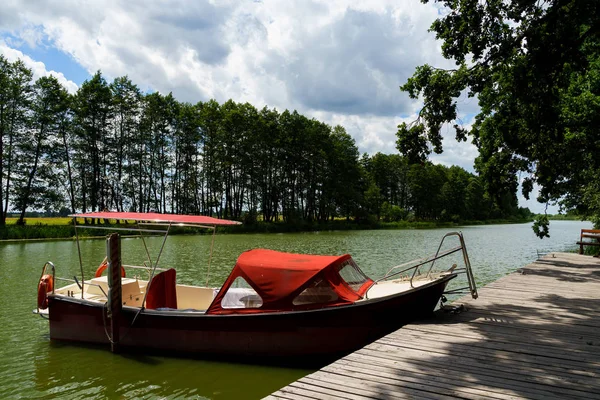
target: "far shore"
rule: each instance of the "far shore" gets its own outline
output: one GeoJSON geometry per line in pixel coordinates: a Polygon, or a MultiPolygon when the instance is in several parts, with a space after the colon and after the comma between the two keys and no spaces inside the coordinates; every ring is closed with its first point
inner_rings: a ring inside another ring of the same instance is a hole
{"type": "MultiPolygon", "coordinates": [[[[348,221],[341,219],[319,223],[302,221],[297,223],[271,222],[258,222],[228,227],[218,227],[217,232],[221,234],[256,233],[291,233],[329,231],[399,229],[422,229],[455,228],[463,226],[484,225],[519,224],[531,223],[533,218],[528,219],[497,219],[482,221],[460,221],[456,222],[442,221],[399,221],[395,222],[375,221],[348,221]]],[[[17,218],[9,218],[6,225],[0,228],[0,243],[14,243],[23,242],[76,240],[72,218],[64,217],[35,217],[25,219],[25,225],[21,226],[15,224],[17,218]]],[[[107,231],[103,229],[94,229],[95,226],[104,228],[112,226],[124,226],[114,220],[102,221],[94,225],[85,225],[86,229],[78,229],[79,239],[103,239],[107,231]]],[[[172,235],[205,234],[209,232],[202,229],[180,228],[175,227],[170,230],[172,235]]],[[[548,217],[552,221],[562,221],[566,220],[581,221],[578,217],[558,215],[548,217]]],[[[122,237],[133,237],[138,235],[132,234],[127,234],[122,237]]],[[[78,226],[83,224],[83,220],[78,220],[78,226]]]]}
{"type": "MultiPolygon", "coordinates": [[[[326,231],[362,230],[397,229],[421,229],[454,228],[462,226],[530,223],[534,219],[518,220],[514,219],[500,220],[450,222],[446,221],[399,221],[395,222],[373,221],[348,221],[340,219],[323,223],[311,223],[307,222],[291,223],[278,222],[274,223],[258,222],[230,227],[218,227],[217,232],[223,234],[254,233],[292,233],[326,231]]],[[[19,226],[14,224],[14,220],[7,220],[7,225],[0,228],[0,243],[76,240],[75,230],[71,218],[51,217],[48,218],[28,218],[25,225],[19,226]]],[[[95,225],[86,225],[87,229],[78,229],[79,239],[100,239],[105,237],[106,231],[92,228],[97,227],[124,226],[117,221],[111,220],[108,224],[104,221],[95,225]]],[[[171,234],[175,235],[188,234],[206,234],[207,230],[184,228],[172,228],[171,234]]],[[[551,218],[551,220],[579,220],[576,218],[551,218]]],[[[134,234],[128,234],[123,236],[137,236],[134,234]]]]}

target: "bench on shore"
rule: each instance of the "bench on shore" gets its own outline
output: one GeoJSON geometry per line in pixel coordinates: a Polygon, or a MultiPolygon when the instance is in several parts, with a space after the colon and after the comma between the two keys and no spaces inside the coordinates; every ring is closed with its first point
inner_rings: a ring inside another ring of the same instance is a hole
{"type": "Polygon", "coordinates": [[[580,247],[579,254],[583,254],[584,246],[600,246],[600,230],[588,229],[581,229],[580,239],[577,243],[580,247]],[[591,240],[584,240],[586,239],[593,239],[591,240]]]}

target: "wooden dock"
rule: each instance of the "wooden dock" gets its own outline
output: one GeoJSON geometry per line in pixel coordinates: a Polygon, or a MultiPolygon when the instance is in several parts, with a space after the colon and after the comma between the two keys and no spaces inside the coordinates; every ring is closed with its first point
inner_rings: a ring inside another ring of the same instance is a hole
{"type": "Polygon", "coordinates": [[[432,319],[410,324],[343,358],[273,393],[267,399],[416,399],[522,399],[600,399],[600,259],[568,253],[553,253],[482,288],[479,292],[479,299],[462,298],[456,301],[465,305],[466,310],[458,314],[438,312],[432,319]]]}

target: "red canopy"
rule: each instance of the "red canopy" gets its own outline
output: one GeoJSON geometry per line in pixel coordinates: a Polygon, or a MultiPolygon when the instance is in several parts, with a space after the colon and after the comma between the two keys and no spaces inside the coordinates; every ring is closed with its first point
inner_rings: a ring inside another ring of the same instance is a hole
{"type": "Polygon", "coordinates": [[[124,212],[94,212],[70,215],[71,217],[86,218],[116,219],[121,220],[147,221],[167,223],[199,224],[204,225],[236,225],[241,224],[240,222],[215,218],[206,216],[192,215],[163,214],[159,213],[146,213],[124,212]]]}
{"type": "MultiPolygon", "coordinates": [[[[328,302],[326,306],[348,304],[360,299],[369,285],[365,285],[359,290],[360,294],[354,290],[340,277],[338,270],[344,261],[351,259],[350,255],[333,256],[313,255],[287,253],[264,249],[256,249],[242,253],[230,275],[207,311],[208,314],[248,313],[282,311],[308,307],[294,307],[293,300],[305,289],[315,282],[317,276],[328,282],[339,298],[333,304],[328,302]],[[226,309],[221,306],[221,301],[233,282],[237,277],[243,277],[261,298],[263,304],[260,308],[226,309]]],[[[308,308],[324,307],[322,305],[316,305],[308,308]]]]}

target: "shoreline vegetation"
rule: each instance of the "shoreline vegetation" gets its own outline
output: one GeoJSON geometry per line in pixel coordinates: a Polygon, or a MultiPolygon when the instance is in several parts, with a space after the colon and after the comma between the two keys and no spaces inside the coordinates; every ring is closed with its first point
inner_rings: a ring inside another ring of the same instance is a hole
{"type": "MultiPolygon", "coordinates": [[[[372,221],[349,221],[337,219],[332,221],[317,223],[300,222],[295,224],[280,222],[266,222],[260,221],[248,224],[226,227],[218,227],[217,232],[227,234],[254,233],[285,233],[352,230],[405,229],[421,229],[452,228],[461,226],[524,223],[533,222],[533,218],[519,218],[497,219],[481,221],[475,220],[468,220],[456,222],[430,221],[400,221],[394,222],[372,221]]],[[[25,225],[15,225],[16,219],[7,219],[7,225],[0,228],[0,242],[12,242],[46,240],[73,240],[75,236],[75,231],[71,218],[51,217],[47,218],[28,218],[25,225]]],[[[87,228],[78,230],[79,237],[86,239],[101,238],[105,236],[106,231],[102,229],[94,229],[89,227],[94,225],[87,224],[87,228]]],[[[174,227],[170,230],[172,235],[199,234],[205,234],[206,230],[199,229],[174,227]]],[[[95,225],[101,227],[134,225],[112,220],[97,220],[95,225]]],[[[579,220],[577,216],[567,215],[550,215],[549,220],[579,220]]],[[[78,225],[83,224],[83,220],[78,220],[78,225]]],[[[132,229],[132,234],[136,233],[132,229]]]]}
{"type": "Polygon", "coordinates": [[[386,227],[389,221],[406,228],[438,226],[439,222],[514,220],[532,217],[530,210],[518,205],[515,181],[505,179],[499,186],[459,166],[447,166],[405,156],[400,147],[395,154],[361,154],[354,138],[340,125],[334,126],[291,110],[281,110],[228,100],[220,103],[213,99],[191,103],[179,101],[171,94],[145,93],[124,75],[108,82],[99,71],[72,94],[53,76],[36,78],[22,60],[10,62],[0,54],[0,111],[0,131],[0,238],[71,237],[75,232],[66,223],[30,228],[36,224],[30,217],[66,216],[77,212],[105,210],[207,215],[244,222],[244,227],[233,232],[278,232],[377,228],[386,227]],[[17,217],[19,229],[6,223],[9,217],[17,217]]]}

